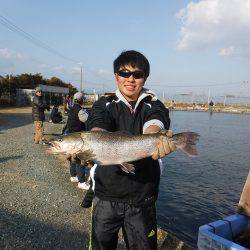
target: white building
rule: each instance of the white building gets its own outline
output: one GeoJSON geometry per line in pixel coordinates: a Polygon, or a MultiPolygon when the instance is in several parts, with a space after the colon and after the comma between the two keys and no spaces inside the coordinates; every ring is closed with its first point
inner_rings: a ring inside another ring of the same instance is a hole
{"type": "MultiPolygon", "coordinates": [[[[59,102],[61,105],[64,101],[64,99],[65,95],[69,93],[69,88],[53,86],[43,85],[39,84],[41,85],[38,85],[42,90],[44,94],[44,96],[46,100],[49,104],[54,104],[55,102],[59,102]]],[[[33,99],[35,92],[35,90],[33,89],[16,89],[16,105],[30,105],[33,99]]]]}

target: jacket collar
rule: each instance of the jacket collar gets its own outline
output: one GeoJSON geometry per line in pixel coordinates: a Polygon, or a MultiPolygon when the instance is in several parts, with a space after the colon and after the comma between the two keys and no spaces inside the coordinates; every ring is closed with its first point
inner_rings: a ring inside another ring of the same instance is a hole
{"type": "Polygon", "coordinates": [[[158,99],[156,95],[153,91],[149,90],[150,89],[143,88],[139,96],[139,99],[138,97],[134,110],[132,107],[129,103],[121,93],[118,88],[116,91],[116,95],[118,99],[116,102],[122,101],[123,102],[127,105],[132,112],[135,112],[137,107],[139,106],[140,102],[147,97],[151,97],[152,102],[153,101],[156,101],[158,99]]]}

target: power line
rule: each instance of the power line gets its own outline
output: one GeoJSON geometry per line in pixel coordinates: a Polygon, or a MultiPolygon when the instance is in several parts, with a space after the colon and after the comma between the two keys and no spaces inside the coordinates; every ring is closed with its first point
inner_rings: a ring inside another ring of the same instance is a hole
{"type": "Polygon", "coordinates": [[[0,23],[11,31],[17,34],[18,34],[35,45],[43,49],[47,50],[47,51],[56,55],[66,60],[77,63],[80,62],[76,60],[66,56],[56,50],[44,42],[34,37],[34,36],[27,32],[22,29],[16,25],[8,19],[2,15],[0,15],[0,23]]]}
{"type": "MultiPolygon", "coordinates": [[[[76,63],[80,62],[72,58],[66,56],[56,50],[55,49],[39,39],[38,39],[32,35],[16,25],[8,19],[2,15],[0,13],[0,23],[11,31],[21,36],[35,45],[66,60],[76,63]]],[[[224,83],[217,83],[202,85],[172,85],[148,83],[151,86],[155,87],[182,88],[193,87],[191,88],[204,87],[222,86],[225,85],[236,85],[249,83],[249,81],[242,81],[244,82],[224,83]]],[[[91,72],[97,77],[103,80],[110,82],[111,80],[99,75],[98,73],[93,70],[86,68],[87,70],[91,72]]],[[[103,84],[99,84],[91,83],[97,85],[101,85],[103,84]]]]}
{"type": "MultiPolygon", "coordinates": [[[[11,21],[2,15],[0,13],[0,23],[11,31],[21,36],[30,42],[39,47],[62,58],[71,62],[78,63],[79,63],[79,61],[71,58],[62,54],[46,43],[35,37],[29,33],[25,31],[21,28],[16,25],[11,21]]],[[[97,77],[103,80],[110,81],[110,79],[108,79],[99,75],[98,73],[93,70],[89,69],[85,67],[85,69],[86,69],[91,72],[97,77]]]]}
{"type": "MultiPolygon", "coordinates": [[[[90,81],[86,80],[85,83],[85,85],[91,85],[100,86],[104,86],[109,87],[107,86],[111,84],[115,86],[113,83],[97,83],[90,81]]],[[[76,80],[68,80],[66,81],[72,82],[76,82],[80,83],[80,80],[78,79],[74,79],[76,80]]]]}
{"type": "Polygon", "coordinates": [[[182,88],[191,87],[193,88],[198,87],[212,87],[216,86],[233,85],[238,85],[242,84],[249,83],[248,81],[243,81],[241,82],[222,83],[217,83],[202,85],[174,85],[161,84],[147,83],[151,86],[158,87],[169,87],[167,88],[171,87],[180,88],[184,87],[182,88]]]}

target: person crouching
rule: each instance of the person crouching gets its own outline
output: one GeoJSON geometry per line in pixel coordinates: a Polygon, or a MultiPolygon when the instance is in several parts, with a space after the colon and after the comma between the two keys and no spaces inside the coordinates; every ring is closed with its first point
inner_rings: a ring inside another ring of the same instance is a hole
{"type": "MultiPolygon", "coordinates": [[[[78,92],[74,94],[74,103],[73,107],[69,110],[68,118],[66,126],[67,135],[68,134],[76,132],[85,131],[86,127],[85,122],[86,122],[88,118],[88,114],[86,110],[87,109],[83,109],[84,100],[85,98],[83,94],[84,93],[78,92]]],[[[73,182],[78,182],[78,187],[85,190],[89,189],[89,185],[85,181],[85,167],[78,163],[78,162],[71,160],[70,163],[70,176],[71,174],[70,181],[73,182]]]]}

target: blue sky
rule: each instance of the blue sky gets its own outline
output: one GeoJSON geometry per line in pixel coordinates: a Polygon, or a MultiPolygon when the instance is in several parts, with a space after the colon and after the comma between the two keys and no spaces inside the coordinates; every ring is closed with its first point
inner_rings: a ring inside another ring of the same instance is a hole
{"type": "Polygon", "coordinates": [[[158,93],[206,93],[210,91],[211,95],[222,94],[233,94],[250,96],[250,16],[250,0],[212,0],[190,1],[181,0],[175,1],[154,0],[110,1],[79,0],[71,1],[53,0],[34,1],[28,0],[1,0],[0,15],[0,74],[40,73],[45,77],[56,76],[67,82],[71,82],[76,87],[80,87],[80,67],[82,62],[83,70],[83,88],[88,91],[113,91],[115,87],[112,70],[112,63],[122,50],[134,49],[140,51],[149,59],[151,66],[151,74],[145,85],[158,93]],[[24,38],[25,31],[26,37],[31,35],[36,42],[46,44],[46,50],[24,38]],[[9,21],[14,25],[15,32],[10,30],[9,21]],[[21,36],[16,28],[22,29],[21,36]]]}

